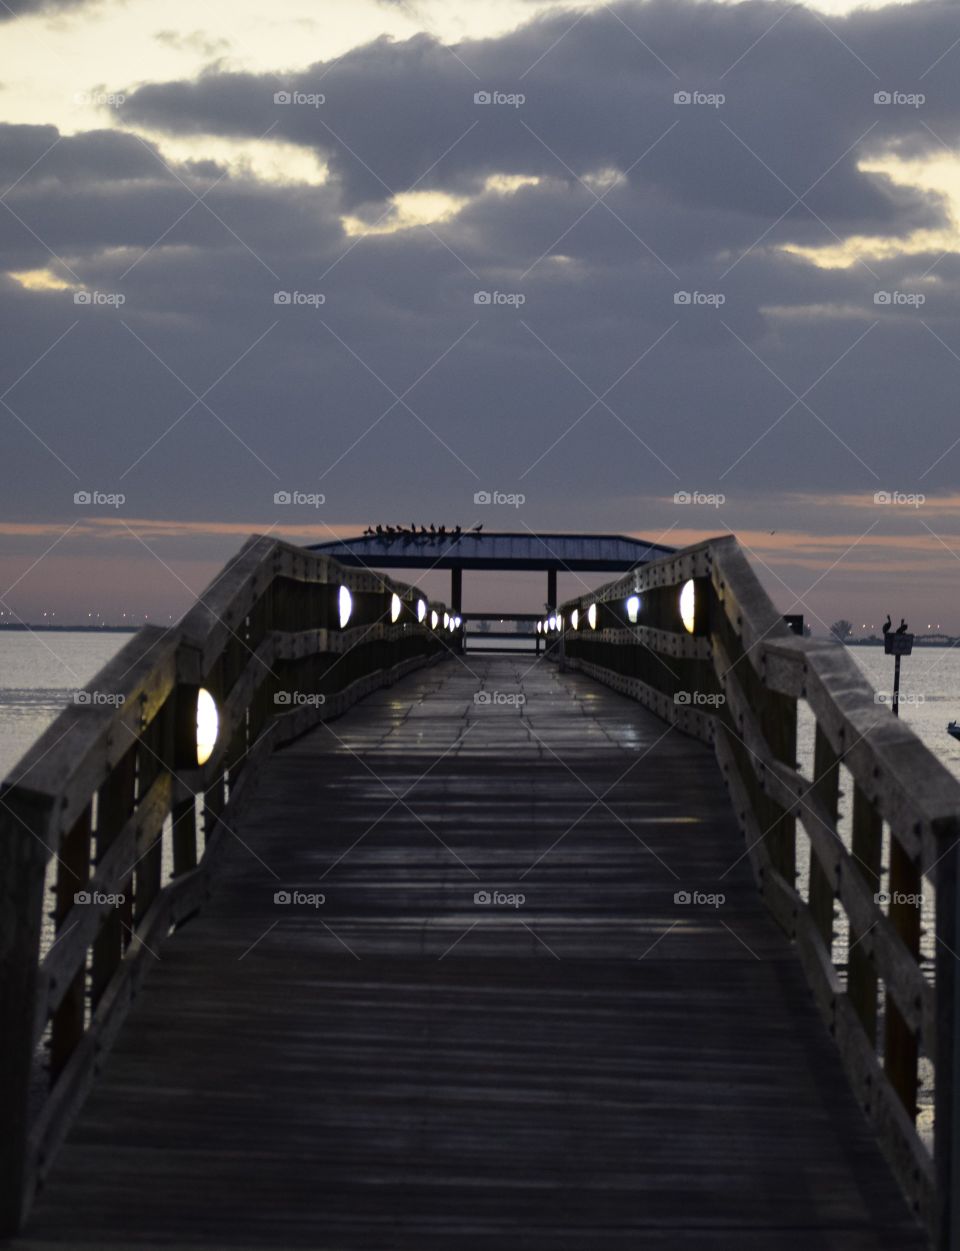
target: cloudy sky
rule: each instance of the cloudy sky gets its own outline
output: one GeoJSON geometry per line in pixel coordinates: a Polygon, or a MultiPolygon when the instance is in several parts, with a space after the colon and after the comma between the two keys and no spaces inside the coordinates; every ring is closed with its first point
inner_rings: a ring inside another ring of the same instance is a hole
{"type": "MultiPolygon", "coordinates": [[[[484,523],[487,529],[621,531],[678,544],[734,530],[783,611],[804,611],[818,632],[837,616],[878,625],[885,610],[960,632],[960,161],[960,6],[940,2],[890,5],[664,2],[559,5],[513,0],[274,0],[30,2],[0,1],[0,422],[0,579],[3,610],[29,619],[178,613],[252,530],[313,542],[379,522],[484,523]],[[478,490],[524,496],[521,507],[474,504],[478,490]],[[322,506],[275,504],[277,491],[324,495],[322,506]]],[[[539,607],[543,588],[466,581],[465,607],[539,607]]]]}

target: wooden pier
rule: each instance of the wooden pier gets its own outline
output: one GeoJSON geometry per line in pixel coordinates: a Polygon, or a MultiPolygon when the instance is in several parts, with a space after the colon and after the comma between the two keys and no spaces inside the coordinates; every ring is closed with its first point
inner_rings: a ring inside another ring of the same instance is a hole
{"type": "Polygon", "coordinates": [[[596,594],[563,606],[544,655],[463,655],[455,620],[400,583],[268,540],[252,540],[175,631],[143,630],[90,686],[124,701],[72,706],[23,762],[2,798],[2,1071],[4,1217],[12,1248],[466,1248],[837,1248],[954,1247],[956,875],[960,788],[873,696],[842,648],[793,637],[782,624],[732,540],[719,540],[643,566],[596,594]],[[936,889],[936,968],[922,958],[918,916],[896,896],[936,889]],[[208,760],[196,763],[199,690],[212,693],[220,726],[208,760]],[[806,779],[796,756],[797,703],[817,719],[816,758],[806,779]],[[918,1097],[936,1112],[933,1145],[914,1128],[918,1097]],[[854,789],[851,829],[838,822],[840,778],[854,789]],[[41,921],[53,903],[53,945],[41,921]],[[842,911],[851,947],[836,937],[842,911]]]}

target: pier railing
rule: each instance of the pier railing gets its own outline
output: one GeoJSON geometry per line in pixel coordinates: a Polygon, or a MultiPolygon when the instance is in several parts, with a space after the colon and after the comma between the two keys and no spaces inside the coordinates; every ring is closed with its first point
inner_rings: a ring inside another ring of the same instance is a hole
{"type": "Polygon", "coordinates": [[[16,1231],[135,996],[147,962],[164,935],[195,912],[208,892],[217,851],[228,837],[263,761],[277,746],[344,710],[367,693],[440,656],[459,638],[442,604],[431,603],[414,588],[269,538],[251,538],[175,628],[143,627],[57,718],[0,789],[0,1191],[0,1234],[16,1231]]]}
{"type": "Polygon", "coordinates": [[[877,696],[844,646],[795,636],[778,614],[732,536],[700,544],[644,566],[596,592],[564,604],[553,624],[550,654],[638,700],[659,716],[714,746],[759,886],[773,915],[796,945],[812,990],[841,1053],[850,1084],[911,1204],[939,1248],[960,1248],[960,1123],[958,1071],[960,942],[957,897],[960,785],[877,696]],[[798,761],[798,705],[815,727],[810,767],[798,761]],[[917,1130],[918,1090],[932,1091],[934,1139],[917,1130]],[[935,936],[926,936],[927,958],[921,956],[921,914],[935,916],[935,936]]]}

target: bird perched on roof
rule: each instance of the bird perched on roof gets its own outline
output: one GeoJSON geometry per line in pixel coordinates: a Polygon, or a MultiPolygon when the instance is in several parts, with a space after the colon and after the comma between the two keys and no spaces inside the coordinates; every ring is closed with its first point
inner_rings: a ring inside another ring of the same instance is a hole
{"type": "Polygon", "coordinates": [[[480,534],[483,528],[483,523],[479,523],[472,528],[472,533],[480,534]]]}
{"type": "Polygon", "coordinates": [[[434,523],[431,523],[429,530],[431,535],[436,535],[436,527],[434,523]]]}
{"type": "Polygon", "coordinates": [[[462,532],[462,528],[460,524],[457,524],[454,529],[453,534],[454,539],[459,539],[462,532]]]}
{"type": "Polygon", "coordinates": [[[897,628],[895,632],[896,634],[901,635],[906,633],[908,629],[908,626],[904,618],[902,616],[900,624],[897,628]]]}
{"type": "Polygon", "coordinates": [[[885,637],[890,631],[892,627],[892,623],[891,618],[889,612],[882,626],[882,632],[885,637]]]}

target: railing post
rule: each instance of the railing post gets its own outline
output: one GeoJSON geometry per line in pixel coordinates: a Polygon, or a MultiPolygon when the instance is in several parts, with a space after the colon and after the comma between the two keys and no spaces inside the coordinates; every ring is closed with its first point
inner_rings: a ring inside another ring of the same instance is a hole
{"type": "MultiPolygon", "coordinates": [[[[892,995],[887,992],[885,1007],[885,1038],[884,1059],[885,1071],[911,1119],[915,1119],[917,1110],[918,1066],[918,1045],[916,1036],[905,1021],[892,995]]],[[[911,904],[907,899],[919,899],[921,891],[921,875],[891,830],[889,893],[891,898],[889,917],[911,955],[919,961],[921,908],[918,903],[911,904]]]]}
{"type": "MultiPolygon", "coordinates": [[[[835,829],[838,813],[839,781],[839,759],[820,724],[816,728],[814,758],[814,778],[812,790],[835,829]]],[[[810,853],[809,906],[812,918],[829,954],[832,950],[833,932],[835,913],[836,883],[830,881],[811,842],[810,853]]]]}
{"type": "MultiPolygon", "coordinates": [[[[851,853],[854,861],[854,871],[861,874],[871,891],[875,893],[879,890],[881,865],[882,821],[869,799],[859,786],[854,785],[853,824],[851,853]]],[[[850,941],[848,952],[848,996],[855,1009],[872,1046],[876,1046],[877,1024],[877,975],[873,960],[859,943],[867,935],[858,933],[851,924],[849,933],[850,941]]]]}
{"type": "Polygon", "coordinates": [[[934,1159],[937,1187],[937,1251],[960,1251],[960,1092],[960,1055],[957,1050],[960,1039],[960,900],[960,819],[933,822],[937,843],[947,847],[936,869],[936,945],[935,968],[937,1038],[936,1042],[934,1159]]]}
{"type": "MultiPolygon", "coordinates": [[[[90,878],[91,828],[91,808],[89,804],[62,841],[57,868],[55,914],[56,936],[60,937],[61,925],[73,906],[76,893],[86,888],[90,878]]],[[[52,1021],[50,1052],[50,1085],[53,1085],[83,1035],[85,1018],[86,968],[81,966],[64,994],[52,1021]]]]}
{"type": "Polygon", "coordinates": [[[48,803],[29,804],[7,791],[0,798],[0,1001],[0,1201],[0,1236],[14,1234],[20,1227],[28,1197],[28,1163],[29,1101],[34,1061],[33,1033],[48,840],[52,806],[48,803]]]}

